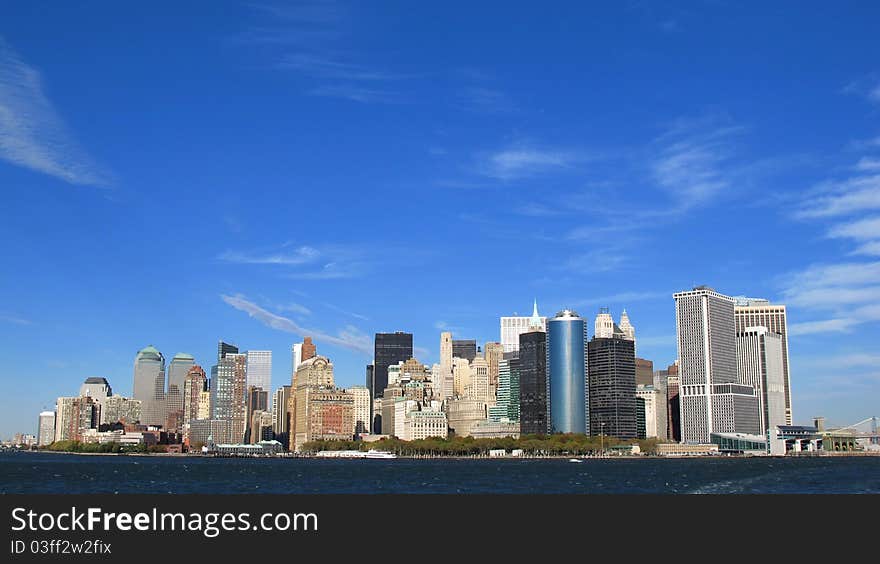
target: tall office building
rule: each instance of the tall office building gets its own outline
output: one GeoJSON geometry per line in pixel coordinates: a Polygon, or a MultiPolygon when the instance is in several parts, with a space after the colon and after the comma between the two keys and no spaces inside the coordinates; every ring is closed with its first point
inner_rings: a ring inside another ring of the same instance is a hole
{"type": "Polygon", "coordinates": [[[169,391],[172,386],[176,386],[179,391],[183,392],[185,378],[190,370],[195,364],[195,360],[192,355],[185,353],[176,353],[168,365],[168,378],[167,382],[169,391]]]}
{"type": "Polygon", "coordinates": [[[316,346],[313,342],[312,337],[306,335],[303,340],[302,347],[302,354],[300,362],[313,358],[317,355],[317,350],[316,346]]]}
{"type": "Polygon", "coordinates": [[[141,350],[137,353],[134,365],[133,399],[141,401],[141,423],[147,425],[155,425],[164,426],[166,422],[165,401],[165,359],[161,353],[151,345],[141,350]]]}
{"type": "Polygon", "coordinates": [[[353,396],[353,423],[354,427],[353,431],[355,436],[370,432],[370,427],[372,418],[371,413],[371,408],[370,393],[368,388],[364,386],[355,386],[344,390],[353,396]]]}
{"type": "Polygon", "coordinates": [[[470,387],[471,381],[471,372],[469,360],[458,357],[453,357],[453,397],[461,398],[465,396],[466,390],[470,387]]]}
{"type": "Polygon", "coordinates": [[[636,385],[654,386],[654,376],[653,361],[636,357],[635,359],[636,377],[636,385]]]}
{"type": "Polygon", "coordinates": [[[207,390],[207,376],[202,366],[194,365],[188,371],[183,384],[183,421],[184,429],[188,429],[188,425],[191,420],[199,419],[199,401],[202,393],[207,390]]]}
{"type": "Polygon", "coordinates": [[[476,356],[470,366],[470,380],[467,392],[464,395],[470,398],[478,400],[488,404],[490,403],[489,390],[489,371],[488,364],[483,356],[476,356]]]}
{"type": "Polygon", "coordinates": [[[770,332],[781,335],[783,351],[783,369],[786,425],[792,425],[792,403],[787,331],[786,305],[771,304],[767,299],[736,297],[735,308],[736,332],[741,334],[747,327],[765,326],[770,332]]]}
{"type": "Polygon", "coordinates": [[[497,342],[487,342],[484,347],[484,355],[488,365],[489,382],[490,390],[493,396],[498,387],[499,371],[499,364],[503,357],[503,346],[497,342]]]}
{"type": "Polygon", "coordinates": [[[51,444],[55,438],[55,411],[44,411],[39,414],[38,435],[38,446],[45,446],[51,444]]]}
{"type": "Polygon", "coordinates": [[[549,396],[550,428],[553,433],[583,433],[590,434],[587,377],[587,321],[575,312],[567,309],[560,312],[547,323],[549,396]]]}
{"type": "Polygon", "coordinates": [[[213,437],[215,443],[241,443],[244,439],[246,423],[246,366],[247,358],[246,354],[226,352],[224,357],[218,362],[216,378],[212,378],[211,387],[212,419],[229,422],[229,437],[213,437]]]}
{"type": "Polygon", "coordinates": [[[738,383],[737,375],[734,306],[734,299],[705,286],[699,286],[691,290],[673,294],[676,306],[677,340],[680,375],[680,409],[682,441],[686,443],[709,443],[712,433],[733,432],[756,434],[759,430],[758,407],[753,388],[738,383]]]}
{"type": "Polygon", "coordinates": [[[737,333],[737,365],[739,382],[755,388],[759,403],[760,433],[763,435],[781,425],[787,425],[785,401],[784,348],[784,340],[782,335],[770,331],[765,327],[749,327],[737,333]]]}
{"type": "Polygon", "coordinates": [[[499,372],[496,399],[495,405],[489,408],[489,418],[494,421],[510,421],[519,422],[520,379],[519,357],[510,358],[502,358],[499,362],[499,372]]]}
{"type": "Polygon", "coordinates": [[[141,421],[142,401],[116,395],[106,398],[100,407],[100,425],[108,424],[109,425],[118,423],[129,424],[134,424],[141,421]]]}
{"type": "Polygon", "coordinates": [[[523,333],[533,331],[534,326],[546,333],[546,326],[547,318],[539,315],[536,299],[533,305],[533,312],[531,317],[523,316],[506,316],[500,318],[500,331],[501,343],[504,353],[517,352],[519,345],[519,335],[523,333]]]}
{"type": "Polygon", "coordinates": [[[440,338],[440,374],[438,380],[435,384],[438,391],[438,395],[441,400],[453,397],[454,389],[452,334],[449,332],[442,332],[440,338]]]}
{"type": "Polygon", "coordinates": [[[388,384],[388,366],[413,358],[413,334],[398,331],[393,333],[376,333],[374,344],[373,380],[368,387],[373,398],[382,397],[385,388],[388,384]]]}
{"type": "Polygon", "coordinates": [[[621,330],[624,334],[627,339],[635,342],[635,329],[631,323],[627,313],[625,309],[622,310],[619,326],[621,330]]]}
{"type": "Polygon", "coordinates": [[[547,368],[547,336],[545,332],[538,329],[534,331],[519,334],[517,365],[519,369],[519,413],[521,429],[521,434],[547,434],[550,430],[550,424],[548,416],[548,390],[549,386],[547,368]]]}
{"type": "Polygon", "coordinates": [[[658,438],[664,441],[667,437],[666,397],[664,391],[651,385],[637,385],[636,389],[637,409],[641,410],[640,426],[638,438],[642,439],[649,438],[658,438]]]}
{"type": "Polygon", "coordinates": [[[267,392],[271,390],[272,368],[272,354],[271,350],[249,350],[247,353],[247,387],[258,387],[267,392]]]}
{"type": "Polygon", "coordinates": [[[272,411],[274,420],[273,425],[273,431],[276,436],[285,434],[289,432],[289,427],[290,423],[287,408],[291,392],[291,385],[285,385],[278,388],[273,395],[273,400],[272,411]]]}
{"type": "Polygon", "coordinates": [[[86,429],[98,428],[100,417],[100,406],[92,397],[59,397],[56,402],[55,441],[62,441],[67,440],[82,441],[86,429]]]}
{"type": "Polygon", "coordinates": [[[225,358],[226,354],[238,354],[239,350],[238,346],[233,344],[227,343],[222,340],[218,342],[218,356],[217,358],[218,362],[224,358],[225,358]]]}
{"type": "Polygon", "coordinates": [[[247,427],[245,433],[245,442],[253,444],[254,432],[252,425],[254,418],[254,413],[259,412],[268,413],[269,409],[269,392],[257,386],[248,386],[246,393],[246,419],[247,427]]]}
{"type": "Polygon", "coordinates": [[[610,338],[614,336],[615,328],[615,324],[608,308],[603,306],[599,311],[594,321],[594,338],[610,338]]]}
{"type": "Polygon", "coordinates": [[[102,377],[88,377],[80,387],[80,397],[91,397],[98,401],[98,403],[103,403],[108,397],[112,396],[112,390],[108,381],[102,377]]]}
{"type": "Polygon", "coordinates": [[[628,339],[620,329],[611,337],[595,337],[588,343],[588,368],[589,372],[588,397],[589,428],[593,435],[601,434],[624,439],[637,439],[636,416],[636,378],[634,342],[628,339]]]}
{"type": "Polygon", "coordinates": [[[293,377],[299,364],[302,362],[302,343],[294,343],[291,348],[291,382],[292,384],[293,377]]]}
{"type": "Polygon", "coordinates": [[[452,339],[452,345],[453,357],[465,359],[472,363],[477,354],[477,349],[476,340],[460,340],[452,339]]]}

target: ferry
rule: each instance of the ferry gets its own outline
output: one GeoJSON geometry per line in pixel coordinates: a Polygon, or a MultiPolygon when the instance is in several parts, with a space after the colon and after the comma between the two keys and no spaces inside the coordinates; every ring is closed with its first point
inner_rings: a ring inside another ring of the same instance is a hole
{"type": "Polygon", "coordinates": [[[391,452],[371,450],[366,452],[354,450],[340,450],[338,451],[321,451],[316,453],[315,457],[330,458],[348,458],[371,459],[396,459],[397,455],[391,452]]]}

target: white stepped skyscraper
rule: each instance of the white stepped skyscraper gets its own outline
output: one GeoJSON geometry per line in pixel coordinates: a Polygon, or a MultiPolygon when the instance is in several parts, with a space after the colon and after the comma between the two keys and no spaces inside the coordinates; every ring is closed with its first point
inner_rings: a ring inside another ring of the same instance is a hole
{"type": "Polygon", "coordinates": [[[749,327],[737,333],[737,357],[738,377],[740,382],[754,387],[758,396],[761,425],[760,432],[763,435],[780,425],[786,425],[784,372],[783,367],[783,339],[781,335],[771,332],[765,327],[749,327]]]}
{"type": "Polygon", "coordinates": [[[734,300],[705,286],[698,286],[692,290],[675,293],[678,355],[680,363],[680,408],[682,441],[686,443],[710,443],[712,433],[731,432],[757,434],[760,429],[757,398],[753,387],[738,383],[737,372],[734,309],[734,300]]]}
{"type": "Polygon", "coordinates": [[[524,316],[508,316],[500,318],[500,341],[503,348],[503,352],[515,352],[519,350],[519,336],[524,333],[538,330],[546,332],[546,328],[547,318],[539,315],[538,312],[537,301],[535,300],[533,306],[533,311],[532,316],[528,317],[524,316]]]}
{"type": "Polygon", "coordinates": [[[787,426],[793,423],[790,370],[788,350],[787,328],[786,305],[772,304],[766,299],[757,298],[737,297],[735,305],[736,334],[743,332],[746,328],[760,326],[765,327],[771,332],[781,335],[783,354],[783,370],[785,405],[785,417],[787,426]]]}

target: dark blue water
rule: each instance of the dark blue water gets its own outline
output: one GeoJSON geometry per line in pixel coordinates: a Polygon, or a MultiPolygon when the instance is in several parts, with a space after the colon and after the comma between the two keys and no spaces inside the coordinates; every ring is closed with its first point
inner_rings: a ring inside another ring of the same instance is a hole
{"type": "Polygon", "coordinates": [[[576,465],[565,460],[488,460],[437,459],[433,460],[247,459],[150,456],[94,456],[36,453],[0,453],[0,493],[209,493],[232,494],[315,493],[754,493],[880,493],[880,457],[840,457],[785,459],[778,458],[592,459],[576,465]]]}

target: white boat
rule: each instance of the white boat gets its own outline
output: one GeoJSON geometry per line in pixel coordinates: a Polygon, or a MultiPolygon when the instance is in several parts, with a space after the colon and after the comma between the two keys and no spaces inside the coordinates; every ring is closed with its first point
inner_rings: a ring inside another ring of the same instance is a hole
{"type": "Polygon", "coordinates": [[[326,458],[349,458],[372,459],[392,459],[397,458],[396,454],[388,452],[371,450],[366,452],[353,450],[342,450],[338,451],[321,451],[315,454],[317,457],[326,458]]]}
{"type": "Polygon", "coordinates": [[[397,455],[393,453],[382,451],[377,451],[371,450],[366,453],[365,458],[380,459],[393,459],[397,458],[397,455]]]}
{"type": "Polygon", "coordinates": [[[575,458],[572,458],[568,460],[568,462],[577,463],[582,463],[583,461],[583,460],[575,458]]]}

